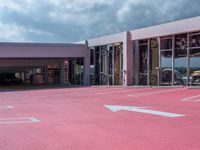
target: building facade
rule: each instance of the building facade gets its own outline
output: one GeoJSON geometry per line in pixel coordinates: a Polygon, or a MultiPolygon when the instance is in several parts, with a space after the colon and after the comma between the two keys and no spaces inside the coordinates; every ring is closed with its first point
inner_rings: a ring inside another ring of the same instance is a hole
{"type": "Polygon", "coordinates": [[[174,22],[154,26],[115,34],[87,40],[85,43],[79,44],[23,43],[0,43],[0,85],[16,85],[20,84],[25,85],[38,85],[43,84],[58,85],[108,85],[139,86],[200,86],[200,17],[195,17],[174,22]]]}
{"type": "Polygon", "coordinates": [[[0,43],[0,86],[26,85],[88,85],[90,81],[89,76],[89,67],[90,61],[88,48],[86,44],[53,44],[47,43],[49,44],[41,43],[0,43]]]}
{"type": "Polygon", "coordinates": [[[131,85],[154,86],[173,86],[177,85],[190,86],[200,86],[200,17],[193,17],[195,18],[186,19],[178,21],[140,29],[125,32],[89,40],[88,41],[90,49],[90,70],[91,84],[96,85],[131,85]]]}

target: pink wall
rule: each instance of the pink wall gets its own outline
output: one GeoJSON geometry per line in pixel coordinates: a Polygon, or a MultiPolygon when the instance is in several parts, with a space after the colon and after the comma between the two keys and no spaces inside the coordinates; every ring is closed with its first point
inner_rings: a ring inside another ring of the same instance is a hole
{"type": "Polygon", "coordinates": [[[187,19],[185,19],[173,22],[163,24],[150,27],[134,30],[131,31],[132,36],[132,40],[136,40],[148,38],[163,36],[178,34],[183,33],[191,32],[200,31],[200,15],[199,17],[195,17],[187,19]]]}
{"type": "Polygon", "coordinates": [[[30,58],[47,57],[45,58],[54,57],[88,57],[88,53],[89,53],[87,46],[88,45],[82,44],[50,44],[26,43],[0,43],[0,58],[30,58]]]}
{"type": "Polygon", "coordinates": [[[124,36],[126,35],[126,32],[121,32],[123,33],[119,33],[111,35],[101,37],[93,39],[89,39],[88,41],[88,45],[89,47],[101,45],[105,45],[114,43],[121,42],[124,40],[124,36]]]}
{"type": "MultiPolygon", "coordinates": [[[[87,45],[85,44],[62,44],[42,43],[0,43],[0,63],[3,63],[0,65],[1,67],[12,66],[23,66],[22,62],[19,60],[16,61],[16,59],[21,58],[46,58],[51,59],[50,61],[51,63],[53,59],[58,58],[79,57],[83,57],[84,59],[84,84],[89,86],[90,82],[90,52],[87,45]]],[[[37,65],[37,63],[39,63],[43,64],[47,61],[38,61],[37,62],[31,61],[32,65],[37,65]]],[[[25,63],[24,66],[26,66],[25,63]]]]}

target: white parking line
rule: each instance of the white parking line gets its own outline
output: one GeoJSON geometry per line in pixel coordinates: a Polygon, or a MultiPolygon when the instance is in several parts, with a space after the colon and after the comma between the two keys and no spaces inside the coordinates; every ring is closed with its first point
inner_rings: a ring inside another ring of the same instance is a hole
{"type": "Polygon", "coordinates": [[[14,107],[10,105],[6,105],[4,106],[0,106],[0,109],[13,109],[14,107]]]}
{"type": "Polygon", "coordinates": [[[105,94],[112,93],[123,92],[130,91],[141,90],[145,90],[143,89],[122,89],[124,90],[120,89],[122,90],[117,90],[105,92],[99,92],[95,94],[105,94]]]}
{"type": "Polygon", "coordinates": [[[166,93],[177,91],[184,90],[186,89],[184,89],[180,88],[182,89],[177,89],[163,90],[149,92],[145,92],[136,94],[130,94],[126,96],[135,97],[140,97],[145,96],[156,95],[166,93]]]}
{"type": "Polygon", "coordinates": [[[194,96],[189,97],[182,99],[181,100],[181,101],[194,102],[199,102],[200,101],[199,96],[200,98],[200,95],[196,95],[194,96]],[[199,99],[194,99],[197,98],[199,99]]]}
{"type": "Polygon", "coordinates": [[[76,92],[71,92],[73,94],[87,93],[88,92],[94,93],[97,94],[97,93],[104,93],[104,90],[105,92],[110,92],[110,91],[118,91],[118,90],[121,90],[125,88],[103,88],[103,89],[91,89],[86,91],[76,91],[76,92]],[[96,93],[96,92],[98,92],[96,93]]]}
{"type": "Polygon", "coordinates": [[[0,124],[11,124],[26,123],[35,123],[40,122],[40,120],[36,118],[32,117],[23,117],[19,118],[0,118],[0,124]]]}

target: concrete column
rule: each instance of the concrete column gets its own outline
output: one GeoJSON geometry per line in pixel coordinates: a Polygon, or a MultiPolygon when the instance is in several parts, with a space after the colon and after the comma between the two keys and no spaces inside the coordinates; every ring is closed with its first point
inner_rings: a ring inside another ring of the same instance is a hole
{"type": "Polygon", "coordinates": [[[88,47],[88,43],[86,40],[85,43],[86,44],[88,48],[87,47],[86,57],[85,55],[83,62],[84,60],[84,74],[83,72],[84,76],[83,78],[85,79],[83,79],[84,83],[82,84],[86,85],[90,85],[90,48],[88,47]]]}
{"type": "Polygon", "coordinates": [[[134,52],[134,58],[133,58],[135,63],[134,64],[133,68],[135,79],[135,85],[139,85],[139,41],[137,41],[139,40],[135,41],[134,52]]]}
{"type": "Polygon", "coordinates": [[[123,84],[124,86],[128,86],[133,84],[133,58],[134,60],[133,55],[133,44],[131,40],[131,33],[127,31],[128,32],[124,32],[123,49],[123,84]]]}

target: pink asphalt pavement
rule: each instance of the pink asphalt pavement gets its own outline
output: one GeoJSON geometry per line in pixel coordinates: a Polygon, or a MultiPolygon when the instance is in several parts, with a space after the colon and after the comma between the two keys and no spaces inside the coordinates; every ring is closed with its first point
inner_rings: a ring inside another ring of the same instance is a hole
{"type": "Polygon", "coordinates": [[[174,88],[163,88],[109,87],[99,86],[101,87],[68,88],[35,90],[13,91],[0,91],[0,150],[200,150],[200,89],[174,88]],[[114,112],[105,107],[105,105],[110,105],[142,107],[148,109],[186,115],[185,116],[173,118],[150,114],[125,110],[114,112]],[[31,116],[41,121],[32,122],[29,118],[28,122],[22,122],[31,116]],[[6,106],[12,106],[12,109],[6,106]],[[15,118],[10,120],[8,118],[15,118]]]}

